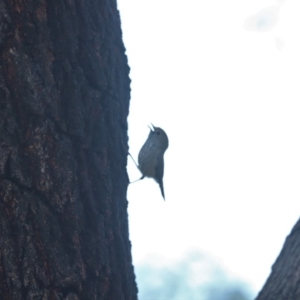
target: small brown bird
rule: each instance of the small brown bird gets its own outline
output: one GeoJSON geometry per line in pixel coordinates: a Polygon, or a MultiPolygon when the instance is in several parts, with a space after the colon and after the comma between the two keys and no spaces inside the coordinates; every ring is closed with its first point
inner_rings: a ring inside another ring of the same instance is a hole
{"type": "Polygon", "coordinates": [[[143,179],[146,177],[150,177],[154,179],[159,185],[163,198],[165,199],[163,182],[164,166],[164,160],[163,156],[169,145],[168,137],[164,130],[151,124],[153,129],[149,126],[150,132],[146,141],[142,147],[139,153],[138,158],[138,164],[137,166],[142,174],[142,176],[139,180],[143,179]]]}

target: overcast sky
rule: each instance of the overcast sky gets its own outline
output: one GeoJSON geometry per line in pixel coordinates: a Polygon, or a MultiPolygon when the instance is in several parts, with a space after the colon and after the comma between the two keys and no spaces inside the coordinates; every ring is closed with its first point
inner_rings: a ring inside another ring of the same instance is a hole
{"type": "MultiPolygon", "coordinates": [[[[129,186],[128,194],[130,231],[134,263],[138,262],[150,253],[154,253],[161,257],[162,264],[173,258],[179,258],[191,248],[198,248],[214,257],[233,274],[249,282],[255,291],[259,290],[268,276],[271,266],[279,253],[286,237],[299,217],[300,207],[300,92],[299,88],[300,78],[300,4],[298,0],[273,1],[257,0],[184,0],[118,0],[122,23],[123,36],[131,69],[132,89],[129,120],[129,144],[131,153],[137,160],[137,155],[149,132],[147,125],[151,123],[164,129],[169,137],[169,148],[165,154],[165,172],[164,179],[166,202],[161,196],[158,185],[151,179],[145,179],[129,186]]],[[[131,160],[128,160],[128,171],[131,181],[139,178],[140,174],[131,160]]]]}

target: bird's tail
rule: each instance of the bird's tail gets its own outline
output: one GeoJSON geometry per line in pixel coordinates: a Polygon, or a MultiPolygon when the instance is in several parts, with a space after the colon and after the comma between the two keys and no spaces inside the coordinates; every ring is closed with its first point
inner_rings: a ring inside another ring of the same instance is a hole
{"type": "Polygon", "coordinates": [[[161,192],[162,195],[165,201],[165,197],[164,190],[163,181],[162,180],[158,182],[161,192]]]}

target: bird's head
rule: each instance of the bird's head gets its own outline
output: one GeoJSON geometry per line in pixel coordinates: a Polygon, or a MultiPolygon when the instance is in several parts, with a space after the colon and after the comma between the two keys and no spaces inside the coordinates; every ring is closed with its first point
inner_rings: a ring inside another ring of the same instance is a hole
{"type": "Polygon", "coordinates": [[[148,138],[152,142],[157,143],[155,144],[159,145],[160,149],[164,151],[168,148],[169,144],[168,137],[164,130],[159,127],[156,127],[152,124],[151,123],[152,129],[149,125],[148,127],[150,128],[150,132],[148,138]]]}

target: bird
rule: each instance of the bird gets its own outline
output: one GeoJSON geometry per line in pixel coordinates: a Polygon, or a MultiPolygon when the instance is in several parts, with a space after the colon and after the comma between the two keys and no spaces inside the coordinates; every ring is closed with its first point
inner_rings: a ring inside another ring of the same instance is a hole
{"type": "MultiPolygon", "coordinates": [[[[152,129],[149,125],[150,131],[147,139],[141,149],[138,156],[138,164],[135,163],[137,167],[140,171],[142,173],[142,177],[136,181],[144,179],[146,177],[153,178],[159,185],[162,195],[165,201],[164,186],[163,187],[164,164],[164,154],[167,149],[169,145],[168,137],[165,131],[159,127],[155,127],[152,123],[152,129]]],[[[130,153],[128,154],[132,157],[130,153]]],[[[133,158],[131,159],[135,162],[133,158]]]]}

